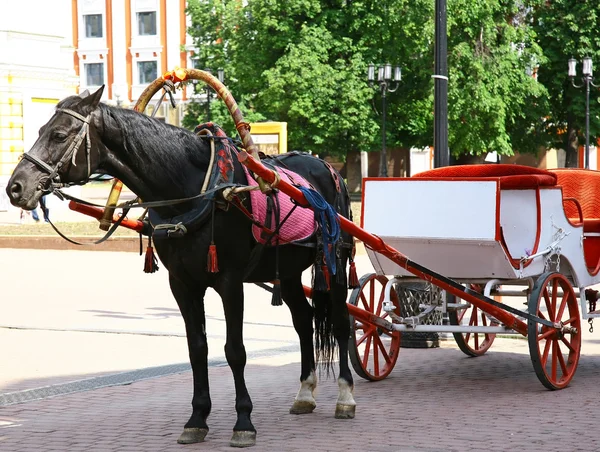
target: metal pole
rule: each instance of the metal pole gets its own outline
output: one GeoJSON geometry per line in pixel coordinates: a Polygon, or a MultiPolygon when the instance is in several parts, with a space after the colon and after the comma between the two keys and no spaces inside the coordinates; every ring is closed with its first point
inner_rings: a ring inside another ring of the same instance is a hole
{"type": "Polygon", "coordinates": [[[380,164],[380,177],[388,177],[387,165],[386,144],[386,98],[387,84],[382,82],[382,146],[382,150],[380,164]]]}
{"type": "Polygon", "coordinates": [[[435,9],[435,55],[434,96],[434,167],[448,166],[450,158],[448,144],[448,112],[447,108],[448,88],[447,42],[447,17],[446,0],[436,0],[435,9]]]}
{"type": "Polygon", "coordinates": [[[590,87],[590,77],[586,75],[585,79],[586,87],[586,137],[585,160],[585,169],[589,169],[589,109],[590,87]]]}

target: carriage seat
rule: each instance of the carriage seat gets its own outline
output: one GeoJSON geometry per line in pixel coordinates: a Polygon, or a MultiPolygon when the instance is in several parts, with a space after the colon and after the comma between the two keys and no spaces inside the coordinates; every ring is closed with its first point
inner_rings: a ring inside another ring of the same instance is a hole
{"type": "Polygon", "coordinates": [[[563,205],[566,217],[572,225],[583,225],[584,243],[584,255],[587,267],[592,274],[597,274],[600,269],[600,171],[570,168],[552,169],[557,176],[559,185],[562,189],[563,197],[563,205]]]}
{"type": "Polygon", "coordinates": [[[415,178],[435,178],[456,179],[475,178],[482,179],[491,178],[498,179],[500,184],[500,189],[527,189],[536,188],[542,186],[555,186],[557,182],[557,175],[551,172],[532,167],[513,164],[475,164],[473,165],[462,165],[442,167],[419,173],[413,176],[415,178]]]}
{"type": "Polygon", "coordinates": [[[551,171],[557,176],[557,183],[562,189],[565,214],[572,224],[579,225],[583,223],[584,233],[600,233],[600,171],[570,168],[552,169],[551,171]]]}

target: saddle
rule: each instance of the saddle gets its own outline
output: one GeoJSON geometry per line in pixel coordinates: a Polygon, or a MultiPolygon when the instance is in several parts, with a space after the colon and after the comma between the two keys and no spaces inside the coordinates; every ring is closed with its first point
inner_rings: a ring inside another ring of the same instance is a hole
{"type": "MultiPolygon", "coordinates": [[[[208,172],[207,194],[202,200],[198,208],[170,218],[161,218],[153,208],[149,210],[148,217],[154,229],[154,239],[182,237],[200,228],[210,217],[214,204],[220,201],[219,191],[214,188],[235,186],[233,159],[238,150],[222,129],[217,124],[207,123],[196,126],[195,133],[199,135],[205,135],[207,131],[215,138],[215,154],[212,166],[208,172]]],[[[238,199],[233,203],[249,217],[253,224],[252,231],[256,241],[267,246],[272,245],[300,242],[311,237],[317,231],[317,224],[312,210],[296,206],[289,196],[283,194],[276,190],[268,196],[257,189],[250,191],[251,213],[243,207],[243,201],[238,199]]],[[[281,178],[292,184],[306,187],[310,187],[309,181],[291,170],[270,164],[269,165],[273,170],[278,172],[281,178]]],[[[244,165],[244,172],[249,186],[258,186],[257,182],[244,165]]],[[[277,160],[277,158],[267,158],[262,155],[267,160],[277,160]]]]}
{"type": "MultiPolygon", "coordinates": [[[[283,244],[303,241],[311,237],[317,230],[317,224],[312,210],[297,206],[290,197],[277,190],[268,196],[259,190],[254,190],[250,192],[253,221],[252,232],[256,241],[262,244],[268,245],[283,244]],[[269,234],[268,230],[274,231],[269,234]]],[[[299,186],[311,187],[307,180],[291,170],[274,166],[271,168],[278,173],[281,179],[291,184],[299,186]]],[[[248,186],[258,186],[257,182],[251,175],[244,165],[248,186]]]]}

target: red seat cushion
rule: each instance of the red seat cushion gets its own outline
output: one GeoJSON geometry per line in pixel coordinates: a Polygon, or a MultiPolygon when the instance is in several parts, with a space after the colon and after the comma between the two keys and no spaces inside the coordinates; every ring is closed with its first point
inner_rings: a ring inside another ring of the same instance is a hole
{"type": "Polygon", "coordinates": [[[479,164],[475,165],[462,165],[442,167],[419,173],[413,176],[416,178],[448,178],[452,179],[475,178],[499,178],[501,189],[518,189],[533,188],[541,186],[555,186],[557,182],[557,176],[552,172],[532,167],[512,164],[479,164]]]}

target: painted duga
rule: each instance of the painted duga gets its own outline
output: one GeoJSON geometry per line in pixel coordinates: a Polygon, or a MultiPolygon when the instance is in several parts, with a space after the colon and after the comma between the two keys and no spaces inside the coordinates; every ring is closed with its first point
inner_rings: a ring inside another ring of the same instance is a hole
{"type": "MultiPolygon", "coordinates": [[[[290,409],[293,414],[311,413],[316,407],[314,392],[317,385],[317,365],[331,366],[336,345],[339,351],[338,396],[335,412],[337,418],[354,418],[353,380],[348,364],[349,317],[346,303],[347,291],[346,265],[352,248],[352,238],[343,232],[337,252],[337,274],[328,278],[329,290],[313,287],[312,306],[306,298],[300,274],[315,262],[318,247],[289,244],[276,247],[264,247],[261,253],[251,253],[257,244],[252,235],[252,221],[239,209],[225,203],[218,190],[211,200],[199,197],[183,203],[159,206],[150,211],[158,218],[168,219],[207,209],[207,202],[218,205],[181,238],[154,239],[158,255],[169,274],[170,287],[184,320],[193,375],[192,413],[179,438],[178,443],[191,443],[203,441],[208,431],[207,419],[211,410],[208,375],[204,299],[207,288],[211,287],[221,296],[226,322],[225,356],[232,372],[236,390],[235,407],[237,416],[230,445],[240,447],[255,445],[256,431],[251,419],[252,403],[244,378],[246,355],[242,334],[244,303],[243,283],[279,280],[282,299],[291,311],[294,327],[299,337],[301,353],[300,388],[290,409]],[[210,268],[210,246],[218,259],[218,271],[210,268]]],[[[53,116],[40,130],[39,138],[16,167],[8,183],[7,192],[12,205],[28,210],[35,209],[42,195],[63,183],[84,184],[92,173],[107,173],[119,179],[145,202],[179,199],[198,195],[207,174],[211,172],[211,141],[184,129],[172,126],[137,112],[100,104],[103,87],[94,93],[67,97],[59,103],[53,116]]],[[[343,216],[350,218],[350,204],[347,189],[337,174],[320,159],[299,152],[284,159],[284,163],[272,162],[302,176],[343,216]]],[[[237,158],[232,158],[231,182],[246,185],[246,176],[237,158]]],[[[246,309],[259,308],[261,300],[253,300],[246,309]]],[[[316,245],[318,239],[314,236],[307,241],[316,245]]]]}

